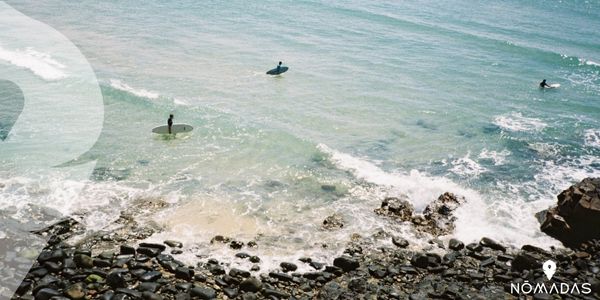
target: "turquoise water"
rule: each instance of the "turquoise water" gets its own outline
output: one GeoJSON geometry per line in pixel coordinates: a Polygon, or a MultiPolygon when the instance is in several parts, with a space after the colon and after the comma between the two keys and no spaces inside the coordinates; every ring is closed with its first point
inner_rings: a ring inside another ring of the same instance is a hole
{"type": "MultiPolygon", "coordinates": [[[[447,189],[466,196],[468,203],[460,211],[456,236],[467,240],[486,235],[514,244],[532,243],[547,246],[555,243],[539,232],[533,214],[553,203],[558,192],[586,176],[600,176],[600,4],[595,1],[504,1],[496,4],[480,1],[344,1],[334,4],[323,1],[200,2],[194,1],[82,1],[78,3],[54,1],[7,1],[13,8],[58,30],[76,44],[90,62],[100,82],[105,104],[103,132],[95,145],[79,161],[96,161],[96,168],[79,203],[67,211],[82,213],[91,228],[102,228],[137,199],[159,198],[172,204],[169,209],[148,217],[166,227],[163,234],[202,244],[218,232],[246,239],[259,238],[266,246],[261,251],[295,256],[326,240],[333,252],[340,250],[353,231],[366,235],[381,228],[411,235],[410,227],[389,225],[371,212],[385,196],[407,194],[419,210],[447,189]],[[149,129],[163,124],[171,111],[176,121],[194,125],[194,133],[171,139],[153,136],[149,129]],[[327,233],[317,230],[324,216],[337,211],[343,214],[349,223],[341,232],[327,233]],[[282,76],[270,77],[263,74],[281,60],[291,69],[282,76]],[[562,85],[555,90],[540,90],[536,85],[543,79],[562,85]],[[324,190],[321,185],[336,185],[335,191],[324,190]]],[[[10,186],[3,191],[5,199],[44,198],[49,203],[63,203],[57,186],[44,193],[21,193],[25,180],[6,179],[10,186]]]]}

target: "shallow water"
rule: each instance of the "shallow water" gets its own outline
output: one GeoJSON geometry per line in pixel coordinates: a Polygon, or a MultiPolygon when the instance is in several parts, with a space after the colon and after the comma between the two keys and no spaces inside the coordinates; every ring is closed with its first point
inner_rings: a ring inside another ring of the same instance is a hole
{"type": "MultiPolygon", "coordinates": [[[[89,181],[39,181],[34,172],[16,177],[10,169],[2,170],[1,208],[18,207],[31,202],[53,207],[65,214],[79,212],[90,229],[102,229],[135,199],[161,198],[173,205],[153,218],[168,228],[154,239],[167,237],[204,244],[217,233],[260,242],[260,251],[276,256],[324,255],[341,251],[349,236],[355,232],[367,235],[383,228],[411,236],[410,229],[389,224],[372,213],[383,197],[406,193],[418,210],[447,190],[466,196],[468,202],[459,212],[456,236],[468,241],[485,235],[517,246],[526,243],[548,246],[556,243],[539,232],[533,213],[552,205],[558,192],[586,176],[600,175],[600,5],[594,1],[549,2],[543,5],[529,1],[480,2],[350,1],[335,4],[319,1],[282,1],[207,3],[192,1],[83,1],[77,4],[54,0],[50,1],[6,1],[17,10],[56,29],[75,43],[93,66],[104,97],[104,125],[99,140],[77,162],[97,162],[89,181]],[[169,113],[175,113],[175,121],[195,126],[193,133],[170,138],[151,135],[150,129],[165,123],[169,113]],[[340,231],[332,233],[318,231],[322,218],[334,212],[342,213],[349,224],[340,231]],[[263,74],[281,60],[291,69],[282,76],[269,77],[263,74]],[[543,78],[562,85],[558,90],[541,90],[536,86],[543,78]],[[84,194],[73,198],[74,186],[83,186],[84,194]],[[329,243],[328,251],[313,246],[329,243]],[[334,191],[321,188],[325,185],[335,185],[334,191]]],[[[57,73],[40,73],[36,64],[54,65],[51,57],[36,55],[48,49],[26,49],[31,45],[4,45],[0,40],[0,68],[29,72],[37,80],[54,80],[55,84],[69,84],[57,73]],[[26,65],[14,63],[14,55],[32,60],[26,65]]],[[[199,246],[194,253],[224,253],[219,249],[199,246]]]]}

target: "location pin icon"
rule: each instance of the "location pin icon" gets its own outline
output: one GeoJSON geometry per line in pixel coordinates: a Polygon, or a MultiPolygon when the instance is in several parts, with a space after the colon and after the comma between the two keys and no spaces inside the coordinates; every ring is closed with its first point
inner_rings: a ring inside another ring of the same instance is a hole
{"type": "Polygon", "coordinates": [[[552,278],[556,271],[557,267],[555,262],[551,260],[547,260],[549,261],[544,262],[543,267],[543,271],[546,275],[549,281],[552,278]]]}

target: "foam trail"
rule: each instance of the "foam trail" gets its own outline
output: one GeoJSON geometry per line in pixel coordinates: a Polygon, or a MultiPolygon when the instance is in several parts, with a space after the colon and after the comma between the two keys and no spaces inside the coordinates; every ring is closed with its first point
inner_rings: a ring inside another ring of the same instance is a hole
{"type": "Polygon", "coordinates": [[[159,93],[152,91],[151,91],[144,89],[138,89],[134,88],[127,84],[119,80],[115,79],[111,79],[110,82],[111,87],[112,87],[119,90],[124,91],[139,97],[151,99],[156,99],[159,97],[159,93]]]}
{"type": "Polygon", "coordinates": [[[23,51],[12,51],[0,47],[0,59],[18,67],[27,69],[34,73],[37,76],[48,81],[58,80],[68,77],[64,70],[65,66],[52,58],[51,55],[36,51],[32,48],[27,48],[23,51]]]}
{"type": "Polygon", "coordinates": [[[527,132],[540,131],[547,127],[547,124],[540,120],[541,119],[526,117],[521,114],[522,113],[517,112],[504,116],[498,116],[495,118],[493,123],[503,129],[516,132],[522,131],[527,132]]]}

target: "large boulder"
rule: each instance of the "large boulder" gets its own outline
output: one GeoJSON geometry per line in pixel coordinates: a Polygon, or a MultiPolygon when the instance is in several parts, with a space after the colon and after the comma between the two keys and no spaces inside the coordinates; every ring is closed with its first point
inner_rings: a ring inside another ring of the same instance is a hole
{"type": "Polygon", "coordinates": [[[454,211],[462,204],[466,201],[464,197],[456,195],[452,193],[446,192],[438,197],[437,199],[428,205],[424,210],[421,218],[413,218],[413,223],[419,227],[435,236],[446,235],[452,233],[455,228],[455,222],[456,218],[454,215],[454,211]]]}
{"type": "Polygon", "coordinates": [[[414,209],[413,205],[409,202],[407,196],[400,197],[402,198],[394,197],[388,197],[383,200],[380,208],[375,209],[376,214],[392,217],[402,222],[406,221],[410,221],[413,213],[414,209]]]}
{"type": "Polygon", "coordinates": [[[566,246],[574,248],[578,247],[582,243],[594,239],[600,239],[600,178],[587,178],[578,183],[573,185],[558,195],[558,199],[557,206],[551,208],[540,212],[536,214],[541,223],[541,230],[545,233],[559,240],[566,246]]]}
{"type": "Polygon", "coordinates": [[[344,220],[342,216],[340,214],[334,213],[335,214],[329,216],[324,220],[322,224],[322,228],[326,230],[333,230],[341,228],[344,226],[344,220]]]}

